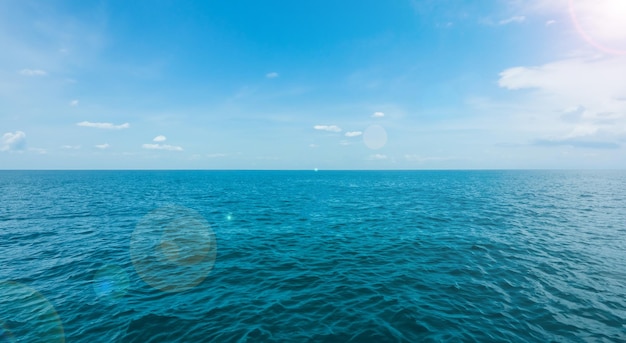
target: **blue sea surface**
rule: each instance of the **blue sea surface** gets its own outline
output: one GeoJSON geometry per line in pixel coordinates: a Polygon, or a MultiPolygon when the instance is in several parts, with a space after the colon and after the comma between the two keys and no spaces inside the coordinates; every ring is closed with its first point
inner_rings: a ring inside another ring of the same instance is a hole
{"type": "Polygon", "coordinates": [[[0,171],[0,342],[438,342],[442,341],[517,342],[626,342],[626,171],[0,171]]]}

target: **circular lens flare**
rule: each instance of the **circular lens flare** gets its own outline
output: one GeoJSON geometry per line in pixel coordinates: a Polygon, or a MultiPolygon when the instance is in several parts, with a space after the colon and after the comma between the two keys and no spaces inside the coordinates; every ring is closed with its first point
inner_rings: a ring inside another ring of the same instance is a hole
{"type": "Polygon", "coordinates": [[[387,141],[387,132],[382,126],[378,125],[372,125],[367,128],[363,134],[363,140],[366,146],[371,149],[376,150],[381,148],[385,146],[387,141]]]}
{"type": "Polygon", "coordinates": [[[100,268],[95,274],[93,280],[93,284],[94,292],[99,299],[112,303],[120,301],[126,294],[130,285],[128,276],[125,270],[117,266],[112,265],[100,268]]]}
{"type": "Polygon", "coordinates": [[[152,287],[167,292],[180,292],[193,288],[205,279],[212,269],[215,261],[217,248],[215,235],[207,221],[198,213],[188,208],[177,206],[166,206],[153,211],[139,221],[131,237],[130,250],[132,262],[139,276],[152,287]]]}
{"type": "Polygon", "coordinates": [[[0,337],[2,341],[15,342],[65,342],[64,331],[61,321],[53,305],[42,295],[34,289],[25,285],[14,282],[0,282],[0,337]]]}
{"type": "Polygon", "coordinates": [[[618,55],[626,55],[626,0],[569,0],[569,13],[573,23],[580,36],[589,44],[597,49],[606,53],[618,55]]]}

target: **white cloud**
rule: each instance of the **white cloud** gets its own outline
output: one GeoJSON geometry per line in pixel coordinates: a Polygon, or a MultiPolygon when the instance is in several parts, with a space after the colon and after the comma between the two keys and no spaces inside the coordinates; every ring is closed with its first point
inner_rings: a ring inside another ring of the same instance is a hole
{"type": "Polygon", "coordinates": [[[160,135],[156,136],[153,140],[155,142],[161,142],[166,141],[167,138],[166,137],[162,135],[160,135]]]}
{"type": "Polygon", "coordinates": [[[105,144],[100,144],[94,146],[97,148],[103,150],[107,149],[111,146],[107,143],[103,143],[105,144]]]}
{"type": "Polygon", "coordinates": [[[79,100],[73,100],[71,101],[70,101],[69,105],[73,107],[77,107],[79,104],[79,100]]]}
{"type": "Polygon", "coordinates": [[[545,23],[546,26],[550,26],[551,25],[556,24],[557,21],[552,19],[551,20],[547,20],[545,23]]]}
{"type": "Polygon", "coordinates": [[[18,72],[22,75],[29,76],[43,76],[47,75],[47,72],[43,70],[37,69],[23,69],[18,72]]]}
{"type": "Polygon", "coordinates": [[[381,154],[373,154],[375,155],[370,155],[368,159],[371,160],[384,160],[388,159],[387,155],[381,154]]]}
{"type": "Polygon", "coordinates": [[[315,130],[319,130],[331,132],[341,132],[342,130],[342,129],[335,125],[316,125],[313,127],[315,130]]]}
{"type": "Polygon", "coordinates": [[[126,129],[130,127],[130,123],[119,124],[121,125],[115,125],[111,123],[103,122],[94,122],[85,121],[75,124],[78,126],[86,127],[90,127],[102,129],[126,129]]]}
{"type": "Polygon", "coordinates": [[[615,147],[615,142],[626,137],[626,102],[620,99],[626,98],[626,55],[598,58],[573,58],[536,66],[523,66],[506,69],[500,74],[499,85],[505,89],[514,90],[528,89],[532,91],[520,95],[520,103],[515,105],[525,109],[526,115],[520,115],[517,123],[511,123],[513,127],[524,128],[536,135],[540,133],[540,138],[535,145],[544,146],[568,145],[574,147],[615,147]],[[531,128],[527,123],[533,123],[531,128]]]}
{"type": "Polygon", "coordinates": [[[350,132],[346,132],[345,135],[347,137],[355,137],[363,135],[361,131],[352,131],[350,132]]]}
{"type": "Polygon", "coordinates": [[[279,74],[276,72],[269,72],[271,73],[267,73],[266,76],[267,78],[271,78],[270,79],[279,77],[279,74]]]}
{"type": "Polygon", "coordinates": [[[143,143],[142,148],[152,150],[158,150],[177,151],[183,151],[183,148],[179,146],[175,146],[164,144],[144,144],[143,143]]]}
{"type": "Polygon", "coordinates": [[[526,17],[524,16],[514,16],[509,18],[501,20],[497,23],[500,25],[506,25],[512,23],[522,23],[525,21],[526,17]]]}
{"type": "Polygon", "coordinates": [[[499,86],[510,90],[525,89],[535,89],[541,92],[554,95],[559,95],[575,103],[563,105],[563,107],[572,106],[581,104],[589,108],[589,103],[600,104],[617,103],[616,99],[626,97],[626,56],[609,58],[577,58],[558,61],[539,66],[526,67],[522,66],[507,69],[500,73],[499,86]]]}
{"type": "Polygon", "coordinates": [[[21,151],[25,149],[26,145],[26,134],[22,131],[18,131],[14,132],[10,132],[4,133],[0,142],[0,151],[21,151]]]}
{"type": "Polygon", "coordinates": [[[81,148],[81,146],[79,145],[65,145],[61,146],[62,149],[73,150],[77,150],[81,148]]]}
{"type": "Polygon", "coordinates": [[[381,118],[385,116],[386,115],[382,112],[375,112],[370,116],[373,118],[381,118]]]}

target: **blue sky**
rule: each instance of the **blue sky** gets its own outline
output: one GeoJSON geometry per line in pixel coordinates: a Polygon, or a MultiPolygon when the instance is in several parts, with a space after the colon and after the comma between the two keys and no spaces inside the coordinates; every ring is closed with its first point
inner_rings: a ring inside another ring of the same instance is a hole
{"type": "Polygon", "coordinates": [[[626,2],[622,0],[534,0],[466,1],[460,0],[318,1],[6,1],[0,3],[0,169],[460,169],[493,168],[625,168],[626,160],[626,2]]]}

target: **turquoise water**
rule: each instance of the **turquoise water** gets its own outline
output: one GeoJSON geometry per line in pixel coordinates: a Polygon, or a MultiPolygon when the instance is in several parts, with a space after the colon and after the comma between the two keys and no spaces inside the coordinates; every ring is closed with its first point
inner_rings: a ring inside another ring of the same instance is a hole
{"type": "Polygon", "coordinates": [[[429,341],[626,342],[626,171],[209,171],[1,171],[0,180],[0,342],[261,342],[402,342],[429,341]]]}

